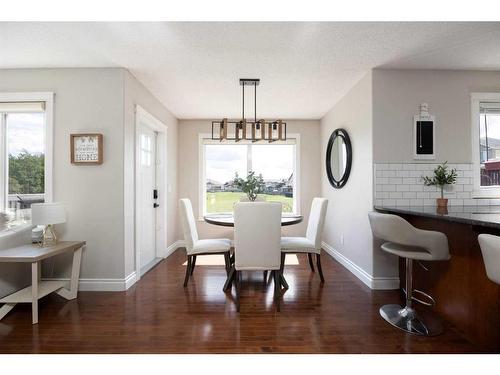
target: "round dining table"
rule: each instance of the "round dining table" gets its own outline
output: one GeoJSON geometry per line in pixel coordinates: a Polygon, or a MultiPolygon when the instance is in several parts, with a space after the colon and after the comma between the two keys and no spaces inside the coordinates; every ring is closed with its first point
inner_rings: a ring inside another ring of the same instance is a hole
{"type": "MultiPolygon", "coordinates": [[[[234,227],[234,214],[212,214],[204,216],[205,222],[215,225],[229,227],[234,227]]],[[[285,215],[287,216],[282,216],[281,221],[281,226],[285,226],[294,225],[299,223],[303,221],[303,216],[297,215],[289,215],[291,216],[285,215]]]]}

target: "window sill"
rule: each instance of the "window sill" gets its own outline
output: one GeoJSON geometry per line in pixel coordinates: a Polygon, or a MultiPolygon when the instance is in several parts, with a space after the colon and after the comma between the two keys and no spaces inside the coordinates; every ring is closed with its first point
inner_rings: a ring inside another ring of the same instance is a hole
{"type": "Polygon", "coordinates": [[[6,228],[0,229],[0,238],[2,238],[12,236],[28,230],[31,231],[33,227],[31,223],[20,223],[22,224],[15,225],[8,228],[6,228]]]}
{"type": "Polygon", "coordinates": [[[472,192],[472,198],[475,199],[495,199],[500,198],[500,189],[496,188],[492,188],[494,189],[484,189],[476,190],[472,192]]]}

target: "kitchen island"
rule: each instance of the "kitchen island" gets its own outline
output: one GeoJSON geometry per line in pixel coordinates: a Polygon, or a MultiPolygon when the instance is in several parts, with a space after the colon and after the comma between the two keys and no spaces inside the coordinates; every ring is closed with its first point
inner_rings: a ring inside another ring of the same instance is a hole
{"type": "MultiPolygon", "coordinates": [[[[500,352],[500,287],[487,278],[485,269],[477,237],[480,233],[488,233],[500,236],[500,206],[451,206],[444,211],[432,206],[409,206],[397,207],[375,206],[374,209],[379,212],[395,214],[404,218],[417,228],[442,232],[447,235],[451,257],[450,261],[436,262],[422,262],[427,271],[416,263],[414,267],[414,288],[422,290],[433,296],[437,303],[432,309],[445,320],[451,323],[473,342],[492,352],[500,352]]],[[[400,280],[404,281],[404,269],[400,261],[400,280]]],[[[424,306],[417,305],[417,308],[425,310],[424,306]]]]}

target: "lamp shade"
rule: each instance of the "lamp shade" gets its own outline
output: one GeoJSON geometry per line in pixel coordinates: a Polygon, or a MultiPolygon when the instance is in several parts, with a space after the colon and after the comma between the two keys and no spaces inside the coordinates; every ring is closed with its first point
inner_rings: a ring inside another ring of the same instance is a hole
{"type": "Polygon", "coordinates": [[[64,223],[66,220],[66,214],[64,206],[62,203],[35,203],[31,205],[32,215],[32,225],[43,225],[64,223]]]}

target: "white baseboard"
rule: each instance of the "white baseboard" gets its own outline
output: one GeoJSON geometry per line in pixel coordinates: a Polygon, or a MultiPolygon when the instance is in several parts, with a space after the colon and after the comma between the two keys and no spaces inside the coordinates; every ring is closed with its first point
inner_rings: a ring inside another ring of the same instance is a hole
{"type": "Polygon", "coordinates": [[[185,241],[183,240],[178,240],[170,245],[167,249],[163,255],[163,258],[167,258],[169,256],[179,248],[181,247],[185,247],[185,241]]]}
{"type": "MultiPolygon", "coordinates": [[[[97,278],[80,278],[79,283],[79,291],[96,291],[115,292],[124,291],[128,289],[138,281],[137,273],[134,271],[126,277],[122,279],[118,279],[105,278],[101,279],[97,278]]],[[[179,248],[185,246],[185,241],[176,241],[167,248],[165,252],[161,254],[163,258],[167,258],[169,256],[179,248]]],[[[44,280],[65,281],[69,284],[69,278],[44,278],[44,280]]]]}
{"type": "Polygon", "coordinates": [[[322,248],[331,256],[341,264],[358,278],[366,285],[370,288],[376,290],[386,290],[399,289],[400,282],[399,277],[374,277],[368,273],[363,269],[325,242],[322,242],[322,248]]]}
{"type": "MultiPolygon", "coordinates": [[[[114,279],[80,278],[79,283],[79,291],[109,291],[111,292],[124,291],[131,287],[137,280],[137,276],[135,271],[123,279],[114,279]]],[[[66,281],[69,285],[69,278],[45,278],[42,280],[66,281]]]]}

